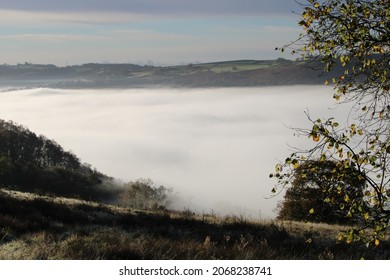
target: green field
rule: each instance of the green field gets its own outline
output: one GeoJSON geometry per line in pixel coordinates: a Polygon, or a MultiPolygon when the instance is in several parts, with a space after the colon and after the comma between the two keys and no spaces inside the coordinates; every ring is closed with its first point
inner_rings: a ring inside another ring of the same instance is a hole
{"type": "Polygon", "coordinates": [[[196,66],[215,72],[215,73],[234,72],[248,71],[262,69],[279,65],[280,63],[276,60],[261,61],[249,60],[244,60],[240,61],[235,61],[223,62],[209,63],[196,65],[196,66]]]}

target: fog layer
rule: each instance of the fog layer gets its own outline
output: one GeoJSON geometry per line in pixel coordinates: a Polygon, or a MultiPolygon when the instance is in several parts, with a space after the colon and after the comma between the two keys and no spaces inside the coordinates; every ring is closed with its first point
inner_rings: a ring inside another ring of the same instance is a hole
{"type": "Polygon", "coordinates": [[[273,210],[281,197],[268,199],[274,181],[268,178],[268,174],[273,171],[278,159],[283,160],[290,152],[288,145],[303,146],[310,144],[307,139],[293,137],[293,131],[285,126],[310,127],[304,112],[308,109],[314,118],[344,114],[339,110],[329,110],[333,105],[331,88],[323,86],[214,89],[198,89],[194,90],[176,89],[86,90],[68,90],[38,89],[0,92],[0,118],[13,121],[26,126],[31,130],[55,140],[67,150],[71,150],[83,161],[91,164],[103,173],[127,181],[139,178],[150,178],[158,184],[173,188],[181,198],[175,205],[179,210],[188,207],[195,210],[209,212],[213,210],[224,214],[243,213],[262,218],[275,217],[273,210]]]}

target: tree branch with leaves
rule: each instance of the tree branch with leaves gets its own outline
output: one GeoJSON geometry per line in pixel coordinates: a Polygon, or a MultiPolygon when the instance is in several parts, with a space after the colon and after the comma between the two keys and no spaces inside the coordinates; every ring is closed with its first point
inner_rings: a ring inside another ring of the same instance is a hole
{"type": "MultiPolygon", "coordinates": [[[[364,195],[361,200],[352,200],[345,197],[344,201],[339,203],[339,207],[348,207],[347,216],[359,221],[359,227],[339,236],[349,242],[356,240],[363,240],[368,244],[380,245],[379,241],[390,225],[390,99],[390,2],[386,0],[327,0],[320,3],[313,0],[307,0],[305,4],[301,4],[302,9],[300,25],[304,29],[297,41],[285,46],[282,50],[290,49],[292,53],[301,55],[304,59],[315,56],[323,65],[324,71],[332,73],[335,68],[342,68],[342,74],[323,82],[327,85],[333,84],[335,102],[351,104],[353,108],[346,125],[342,126],[332,118],[324,120],[308,118],[311,123],[311,129],[296,129],[298,134],[306,136],[313,141],[314,146],[310,149],[294,151],[285,161],[277,165],[274,173],[269,176],[277,178],[277,184],[273,192],[290,187],[293,180],[300,176],[313,176],[314,169],[305,169],[304,173],[299,167],[314,161],[319,162],[334,162],[336,167],[331,170],[333,180],[338,181],[340,186],[353,169],[358,182],[365,181],[360,187],[364,195]],[[370,231],[363,230],[370,227],[370,231]]],[[[340,201],[341,192],[329,192],[328,200],[340,201]]],[[[311,209],[314,214],[316,209],[311,209]]]]}

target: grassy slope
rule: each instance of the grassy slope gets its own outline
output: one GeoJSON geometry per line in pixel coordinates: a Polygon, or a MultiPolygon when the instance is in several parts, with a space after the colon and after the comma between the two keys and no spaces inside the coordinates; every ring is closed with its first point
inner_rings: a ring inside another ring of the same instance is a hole
{"type": "Polygon", "coordinates": [[[280,65],[279,61],[273,60],[258,61],[256,60],[241,60],[239,61],[232,61],[220,62],[210,63],[198,64],[197,66],[201,67],[214,72],[216,73],[233,72],[249,71],[268,68],[270,67],[274,67],[280,65]]]}
{"type": "Polygon", "coordinates": [[[0,190],[0,259],[358,259],[362,257],[369,259],[390,259],[389,244],[385,242],[376,248],[369,248],[356,244],[337,244],[334,238],[340,227],[332,227],[328,225],[319,225],[287,222],[281,223],[246,221],[236,217],[222,218],[207,215],[199,216],[186,212],[145,212],[73,199],[53,198],[12,191],[0,190]]]}

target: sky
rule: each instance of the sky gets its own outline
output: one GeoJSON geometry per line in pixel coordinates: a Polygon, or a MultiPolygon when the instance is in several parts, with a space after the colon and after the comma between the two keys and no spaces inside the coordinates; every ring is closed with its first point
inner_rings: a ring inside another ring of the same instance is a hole
{"type": "Polygon", "coordinates": [[[297,24],[300,7],[294,0],[141,0],[0,0],[0,64],[34,63],[55,64],[60,66],[73,65],[93,62],[98,63],[127,63],[167,65],[228,60],[251,59],[271,59],[287,56],[274,49],[295,39],[301,31],[297,24]]]}

